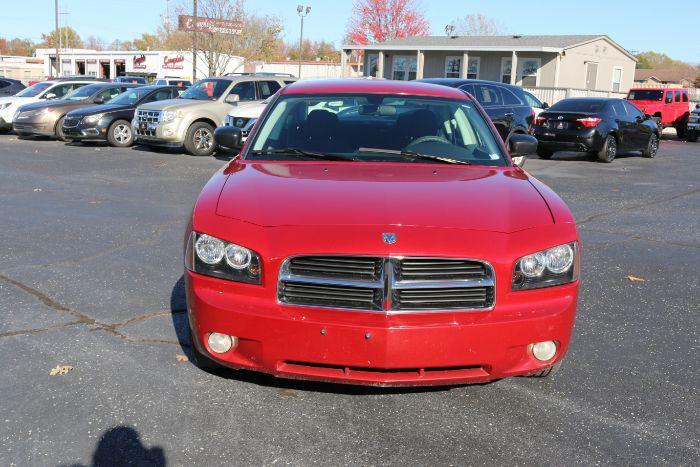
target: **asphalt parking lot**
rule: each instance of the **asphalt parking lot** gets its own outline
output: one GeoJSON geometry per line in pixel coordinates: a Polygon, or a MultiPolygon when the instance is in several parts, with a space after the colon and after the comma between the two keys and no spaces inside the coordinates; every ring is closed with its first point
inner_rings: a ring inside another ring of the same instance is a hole
{"type": "Polygon", "coordinates": [[[525,167],[563,196],[579,222],[583,251],[582,288],[572,347],[561,371],[553,379],[507,379],[484,385],[423,389],[373,389],[279,380],[249,373],[206,374],[181,356],[188,354],[181,246],[186,219],[202,186],[226,158],[194,158],[177,152],[71,145],[48,140],[20,140],[13,134],[0,134],[0,309],[0,465],[36,465],[426,464],[700,464],[700,364],[698,344],[700,325],[700,145],[676,140],[670,132],[655,159],[624,155],[610,164],[595,163],[575,154],[559,154],[550,161],[530,159],[525,167]],[[57,364],[74,367],[66,375],[48,375],[57,364]]]}

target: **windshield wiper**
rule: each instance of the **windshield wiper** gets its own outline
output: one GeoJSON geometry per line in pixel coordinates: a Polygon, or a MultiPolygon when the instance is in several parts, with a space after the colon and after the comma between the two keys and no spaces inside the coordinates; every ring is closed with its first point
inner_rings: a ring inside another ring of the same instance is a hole
{"type": "Polygon", "coordinates": [[[428,154],[420,153],[414,151],[373,148],[359,148],[358,152],[379,153],[384,153],[400,155],[401,157],[414,160],[419,159],[435,161],[444,163],[466,165],[472,165],[471,162],[452,158],[428,154]]]}
{"type": "Polygon", "coordinates": [[[355,161],[355,158],[338,154],[314,152],[303,150],[296,148],[284,148],[282,149],[277,149],[257,150],[251,151],[251,155],[278,155],[299,156],[317,159],[337,161],[355,161]]]}

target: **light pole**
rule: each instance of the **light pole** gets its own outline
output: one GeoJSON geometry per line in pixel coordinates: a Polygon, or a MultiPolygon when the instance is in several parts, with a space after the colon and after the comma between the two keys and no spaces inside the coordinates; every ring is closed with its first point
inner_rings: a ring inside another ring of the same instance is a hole
{"type": "Polygon", "coordinates": [[[55,26],[56,32],[54,40],[55,40],[56,52],[56,72],[57,76],[61,77],[61,72],[60,68],[61,66],[59,37],[60,33],[59,26],[59,0],[55,0],[55,26]]]}
{"type": "Polygon", "coordinates": [[[311,6],[306,6],[299,4],[297,7],[297,12],[301,19],[300,37],[299,46],[299,65],[298,78],[301,78],[302,66],[302,58],[303,38],[304,18],[309,14],[311,10],[311,6]]]}

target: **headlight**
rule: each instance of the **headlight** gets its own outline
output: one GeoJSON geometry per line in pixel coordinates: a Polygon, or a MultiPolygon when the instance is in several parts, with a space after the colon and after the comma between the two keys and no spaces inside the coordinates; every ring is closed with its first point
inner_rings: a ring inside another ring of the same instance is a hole
{"type": "Polygon", "coordinates": [[[90,115],[88,116],[83,118],[83,122],[89,124],[96,123],[105,115],[102,113],[98,113],[100,114],[90,115]]]}
{"type": "Polygon", "coordinates": [[[182,112],[178,110],[179,111],[167,111],[163,112],[162,117],[162,121],[165,122],[170,122],[177,118],[181,118],[182,116],[182,112]]]}
{"type": "Polygon", "coordinates": [[[575,281],[578,277],[578,253],[577,242],[572,242],[524,256],[516,261],[512,279],[512,290],[533,289],[565,284],[575,281]]]}
{"type": "Polygon", "coordinates": [[[210,235],[192,232],[186,248],[185,259],[185,267],[193,272],[228,280],[253,284],[261,284],[261,264],[259,255],[253,251],[245,247],[219,239],[210,235]]]}

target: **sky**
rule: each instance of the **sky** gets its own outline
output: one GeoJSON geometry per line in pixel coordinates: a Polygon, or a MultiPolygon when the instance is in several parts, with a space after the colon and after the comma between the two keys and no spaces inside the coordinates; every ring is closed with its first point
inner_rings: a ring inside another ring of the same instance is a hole
{"type": "MultiPolygon", "coordinates": [[[[671,13],[672,21],[659,14],[664,8],[657,3],[649,0],[588,0],[579,2],[487,0],[418,0],[429,21],[432,35],[442,35],[447,24],[470,13],[481,13],[497,21],[509,34],[606,34],[632,52],[654,50],[691,63],[700,63],[700,43],[690,33],[697,30],[697,15],[671,13]]],[[[91,35],[102,37],[108,43],[115,39],[130,40],[144,32],[154,32],[166,10],[166,0],[60,0],[64,20],[84,38],[91,35]]],[[[42,33],[54,28],[54,0],[30,0],[31,8],[20,8],[18,0],[0,0],[0,36],[5,38],[20,37],[39,40],[42,33]]],[[[353,0],[302,0],[313,9],[305,21],[304,36],[314,40],[325,40],[340,45],[347,21],[352,12],[353,0]]],[[[299,19],[295,10],[300,0],[247,0],[248,8],[259,15],[278,15],[283,21],[285,38],[290,41],[299,41],[299,19]]],[[[172,6],[181,0],[169,0],[172,6]]],[[[177,24],[174,14],[171,19],[177,24]]]]}

